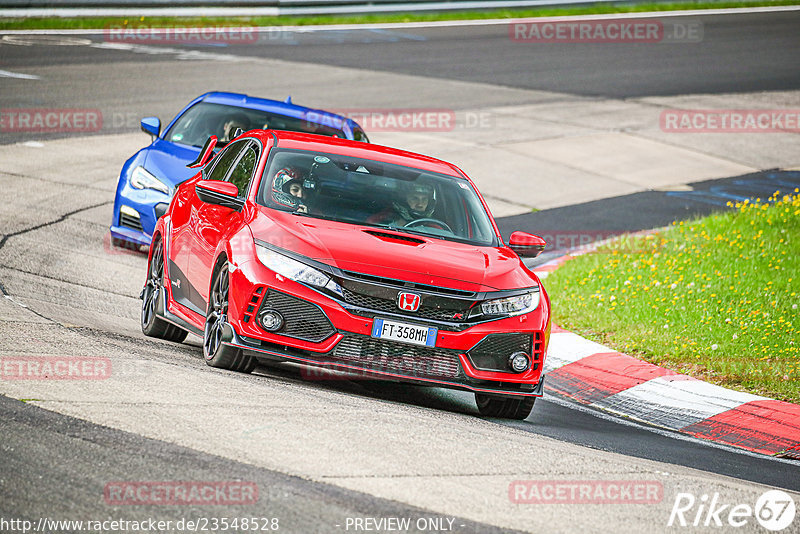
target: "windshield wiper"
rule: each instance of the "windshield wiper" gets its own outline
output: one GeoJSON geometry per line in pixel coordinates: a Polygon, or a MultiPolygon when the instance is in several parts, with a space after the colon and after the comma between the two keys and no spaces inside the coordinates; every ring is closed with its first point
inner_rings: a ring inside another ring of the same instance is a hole
{"type": "Polygon", "coordinates": [[[338,222],[343,222],[348,223],[353,222],[347,220],[336,218],[335,217],[313,214],[307,212],[297,211],[291,211],[292,215],[308,217],[319,219],[328,220],[338,222]]]}
{"type": "Polygon", "coordinates": [[[401,233],[405,233],[429,237],[445,238],[446,237],[439,234],[426,232],[405,227],[399,227],[391,225],[378,225],[379,227],[395,231],[401,233]]]}
{"type": "Polygon", "coordinates": [[[354,224],[357,224],[378,228],[386,229],[395,231],[401,233],[405,233],[429,237],[445,238],[445,236],[433,233],[424,232],[405,227],[399,227],[392,225],[382,224],[378,223],[362,222],[358,222],[354,224]]]}

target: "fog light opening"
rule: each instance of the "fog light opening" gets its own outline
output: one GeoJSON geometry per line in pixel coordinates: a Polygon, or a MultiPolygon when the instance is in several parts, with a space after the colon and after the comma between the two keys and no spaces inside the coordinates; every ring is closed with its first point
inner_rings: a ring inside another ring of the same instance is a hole
{"type": "Polygon", "coordinates": [[[138,211],[133,208],[126,205],[121,205],[120,208],[120,213],[127,216],[132,217],[138,220],[140,219],[140,215],[138,211]]]}
{"type": "Polygon", "coordinates": [[[511,369],[515,372],[520,373],[525,371],[529,369],[530,365],[530,360],[527,354],[523,352],[514,352],[509,358],[508,364],[511,369]]]}
{"type": "Polygon", "coordinates": [[[280,330],[284,324],[284,318],[277,310],[267,309],[261,312],[258,317],[258,321],[262,328],[268,331],[273,332],[280,330]]]}

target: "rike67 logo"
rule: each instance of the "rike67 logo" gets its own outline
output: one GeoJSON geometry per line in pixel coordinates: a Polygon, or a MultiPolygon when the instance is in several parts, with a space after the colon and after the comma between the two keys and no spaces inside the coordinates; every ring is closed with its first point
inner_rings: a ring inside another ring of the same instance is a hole
{"type": "Polygon", "coordinates": [[[733,504],[723,502],[717,492],[711,496],[704,494],[698,499],[691,493],[677,493],[667,524],[668,527],[753,527],[753,518],[765,529],[775,532],[781,531],[793,524],[796,513],[796,506],[794,501],[788,493],[780,490],[769,490],[759,497],[754,506],[747,504],[733,504]]]}

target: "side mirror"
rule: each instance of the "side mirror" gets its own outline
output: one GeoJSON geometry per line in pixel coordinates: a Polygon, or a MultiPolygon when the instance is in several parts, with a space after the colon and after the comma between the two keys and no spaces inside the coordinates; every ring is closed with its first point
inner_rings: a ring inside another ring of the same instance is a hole
{"type": "Polygon", "coordinates": [[[144,132],[149,134],[154,137],[158,137],[160,134],[161,123],[159,117],[146,117],[141,120],[141,130],[144,132]]]}
{"type": "Polygon", "coordinates": [[[229,182],[206,180],[204,181],[199,181],[195,186],[196,193],[202,202],[226,207],[240,212],[244,206],[244,199],[238,197],[238,186],[229,182]]]}
{"type": "Polygon", "coordinates": [[[509,246],[519,257],[528,257],[532,258],[537,256],[546,248],[546,243],[544,239],[538,236],[524,232],[518,231],[512,233],[509,239],[509,246]]]}
{"type": "Polygon", "coordinates": [[[197,159],[193,162],[187,165],[188,168],[198,168],[202,167],[210,160],[213,155],[213,151],[216,146],[218,138],[212,134],[206,142],[202,148],[199,154],[197,159]]]}

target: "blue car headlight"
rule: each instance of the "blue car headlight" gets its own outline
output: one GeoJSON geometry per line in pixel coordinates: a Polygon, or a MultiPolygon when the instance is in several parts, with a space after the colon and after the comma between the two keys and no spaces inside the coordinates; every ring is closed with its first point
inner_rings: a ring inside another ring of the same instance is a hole
{"type": "Polygon", "coordinates": [[[129,180],[132,187],[139,189],[151,189],[159,191],[169,195],[169,187],[141,166],[137,166],[132,172],[129,180]]]}

